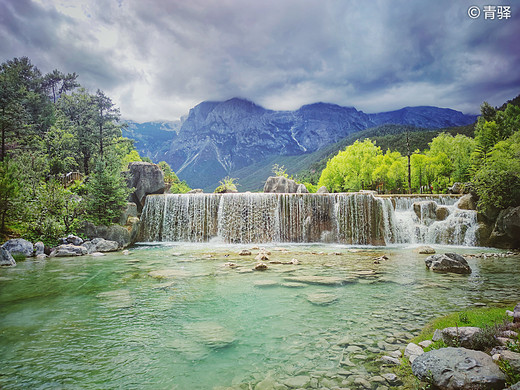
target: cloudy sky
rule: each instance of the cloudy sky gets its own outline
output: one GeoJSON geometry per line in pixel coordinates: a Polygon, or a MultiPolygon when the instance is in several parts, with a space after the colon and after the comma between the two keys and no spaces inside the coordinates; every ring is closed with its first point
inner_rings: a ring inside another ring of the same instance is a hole
{"type": "Polygon", "coordinates": [[[468,113],[477,113],[482,100],[497,105],[520,94],[520,3],[483,0],[224,0],[0,0],[0,62],[26,55],[43,73],[56,69],[78,73],[80,83],[93,92],[98,88],[104,90],[121,109],[123,117],[139,121],[174,120],[188,113],[190,108],[204,100],[224,100],[235,96],[249,99],[269,109],[295,109],[304,104],[320,101],[355,107],[369,113],[396,109],[406,106],[429,105],[452,108],[468,113]],[[485,20],[484,5],[511,5],[511,18],[500,20],[496,11],[494,20],[485,20]],[[468,8],[475,4],[481,11],[480,17],[473,19],[468,16],[468,8]]]}

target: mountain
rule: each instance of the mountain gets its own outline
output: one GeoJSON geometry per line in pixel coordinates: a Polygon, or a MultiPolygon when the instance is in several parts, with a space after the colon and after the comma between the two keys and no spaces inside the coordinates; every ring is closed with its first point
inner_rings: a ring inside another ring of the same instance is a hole
{"type": "Polygon", "coordinates": [[[148,157],[153,161],[157,162],[163,160],[165,155],[168,151],[171,143],[177,136],[182,124],[182,121],[152,122],[139,123],[129,120],[123,120],[126,126],[123,130],[123,136],[134,140],[134,144],[140,155],[144,157],[148,157]]]}
{"type": "Polygon", "coordinates": [[[337,142],[352,134],[368,128],[384,124],[410,125],[431,129],[471,124],[475,122],[476,116],[468,115],[449,109],[433,107],[408,107],[395,111],[372,114],[367,114],[352,107],[343,107],[335,104],[321,103],[306,105],[295,111],[275,111],[266,109],[248,100],[234,98],[223,102],[211,101],[203,102],[191,109],[179,130],[178,136],[173,138],[168,151],[159,153],[164,160],[169,163],[174,171],[193,188],[214,189],[220,180],[226,176],[238,177],[240,184],[240,176],[235,175],[241,170],[248,170],[250,166],[264,163],[283,156],[299,158],[337,142]]]}

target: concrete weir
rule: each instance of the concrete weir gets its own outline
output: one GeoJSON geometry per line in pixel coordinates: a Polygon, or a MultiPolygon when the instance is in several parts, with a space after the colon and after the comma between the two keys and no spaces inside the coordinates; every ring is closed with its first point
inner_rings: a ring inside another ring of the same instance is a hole
{"type": "Polygon", "coordinates": [[[476,225],[476,215],[475,211],[459,210],[456,205],[457,198],[448,196],[439,197],[379,196],[372,192],[325,194],[249,193],[221,194],[169,194],[148,196],[142,213],[140,242],[169,241],[205,242],[215,238],[231,243],[304,242],[327,242],[357,245],[386,245],[396,243],[431,243],[465,245],[475,245],[472,231],[476,225]],[[435,211],[442,207],[443,220],[437,220],[435,211]]]}

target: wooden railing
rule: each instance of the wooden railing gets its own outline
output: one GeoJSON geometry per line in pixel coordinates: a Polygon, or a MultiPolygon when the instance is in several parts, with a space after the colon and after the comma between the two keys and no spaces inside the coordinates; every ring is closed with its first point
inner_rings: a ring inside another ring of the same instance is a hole
{"type": "Polygon", "coordinates": [[[66,188],[73,183],[78,180],[82,180],[83,175],[79,172],[70,172],[65,175],[61,176],[60,178],[62,185],[66,188]]]}

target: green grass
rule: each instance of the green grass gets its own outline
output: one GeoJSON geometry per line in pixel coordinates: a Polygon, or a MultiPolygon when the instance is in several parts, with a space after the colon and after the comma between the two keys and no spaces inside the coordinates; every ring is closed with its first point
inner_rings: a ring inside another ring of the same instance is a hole
{"type": "Polygon", "coordinates": [[[426,340],[430,340],[432,338],[433,334],[436,329],[443,329],[447,327],[461,327],[469,326],[482,328],[486,326],[503,323],[507,317],[505,313],[506,310],[513,310],[513,306],[502,306],[504,307],[482,308],[474,308],[452,313],[442,317],[430,321],[423,329],[420,334],[411,340],[411,342],[416,343],[426,340]]]}

